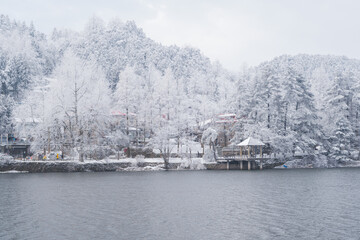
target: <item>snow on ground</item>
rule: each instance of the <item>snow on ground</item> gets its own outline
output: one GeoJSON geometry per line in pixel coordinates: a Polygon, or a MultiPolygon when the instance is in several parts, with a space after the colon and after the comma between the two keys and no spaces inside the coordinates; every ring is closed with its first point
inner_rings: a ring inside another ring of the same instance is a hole
{"type": "Polygon", "coordinates": [[[355,168],[360,167],[360,161],[356,161],[349,159],[348,161],[340,163],[334,162],[333,162],[327,158],[328,157],[321,155],[319,155],[312,158],[296,159],[285,162],[283,165],[275,167],[276,168],[331,168],[338,167],[336,168],[349,167],[353,167],[355,168]]]}
{"type": "Polygon", "coordinates": [[[192,159],[186,159],[186,160],[181,162],[181,164],[179,168],[182,169],[199,170],[204,170],[207,168],[204,165],[204,160],[201,158],[194,158],[192,159]]]}
{"type": "MultiPolygon", "coordinates": [[[[136,163],[140,162],[149,163],[157,163],[161,164],[165,162],[164,161],[162,158],[125,158],[121,159],[113,159],[93,160],[84,160],[83,164],[84,163],[136,163]]],[[[189,159],[185,158],[181,159],[182,158],[170,158],[169,163],[184,163],[188,162],[195,163],[199,163],[199,162],[203,163],[203,159],[201,158],[193,158],[189,159]]],[[[58,162],[62,162],[64,161],[60,161],[58,162]]]]}
{"type": "Polygon", "coordinates": [[[21,171],[12,170],[8,171],[5,171],[1,172],[0,170],[0,174],[12,174],[17,173],[15,174],[22,173],[28,173],[28,171],[21,171]]]}
{"type": "MultiPolygon", "coordinates": [[[[130,163],[130,166],[120,170],[129,171],[155,171],[164,170],[164,162],[162,158],[148,158],[138,157],[136,158],[126,158],[117,160],[117,159],[92,160],[84,160],[82,163],[78,160],[34,160],[36,161],[12,160],[15,162],[21,162],[19,163],[27,162],[31,162],[49,164],[65,163],[88,164],[111,164],[122,163],[126,164],[130,163]]],[[[201,170],[205,169],[204,162],[202,158],[193,158],[189,159],[185,158],[181,159],[182,158],[171,158],[169,161],[170,164],[178,164],[177,170],[181,170],[185,169],[190,170],[201,170]]]]}
{"type": "Polygon", "coordinates": [[[0,161],[11,161],[15,159],[11,156],[3,153],[0,153],[0,161]]]}
{"type": "Polygon", "coordinates": [[[159,171],[164,170],[163,165],[157,165],[155,166],[150,166],[140,167],[134,166],[128,167],[122,170],[125,171],[159,171]]]}
{"type": "MultiPolygon", "coordinates": [[[[68,162],[70,163],[87,164],[91,163],[95,164],[104,163],[104,164],[109,163],[135,163],[139,161],[135,158],[124,158],[120,159],[107,159],[99,160],[91,159],[87,159],[82,162],[79,161],[79,159],[67,160],[15,160],[13,161],[20,162],[30,162],[45,163],[43,162],[52,163],[64,163],[68,162]]],[[[144,158],[143,162],[150,163],[163,163],[163,159],[161,158],[144,158]]],[[[170,163],[180,163],[182,159],[175,158],[174,159],[170,159],[170,163]]]]}
{"type": "MultiPolygon", "coordinates": [[[[165,162],[164,161],[162,158],[125,158],[121,159],[112,159],[94,160],[84,160],[83,164],[84,163],[136,163],[140,162],[149,163],[157,163],[161,164],[165,162]]],[[[168,161],[171,163],[181,163],[187,160],[184,159],[178,158],[172,158],[168,161]]]]}

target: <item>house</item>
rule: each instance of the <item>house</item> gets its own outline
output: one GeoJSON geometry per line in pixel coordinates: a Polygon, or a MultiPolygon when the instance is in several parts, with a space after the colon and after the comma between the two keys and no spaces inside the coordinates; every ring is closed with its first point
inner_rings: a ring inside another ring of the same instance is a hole
{"type": "Polygon", "coordinates": [[[30,144],[26,139],[22,138],[15,138],[13,134],[2,134],[0,137],[0,151],[3,153],[8,154],[14,157],[20,158],[24,158],[27,156],[31,155],[30,150],[30,144]]]}
{"type": "Polygon", "coordinates": [[[32,129],[34,129],[38,124],[42,123],[42,119],[38,118],[23,118],[25,119],[18,118],[14,118],[14,132],[0,135],[0,151],[4,153],[8,154],[14,157],[23,158],[31,154],[30,151],[30,142],[32,129]]]}
{"type": "Polygon", "coordinates": [[[150,130],[144,131],[143,124],[140,124],[137,114],[133,113],[129,113],[127,114],[117,110],[113,110],[110,112],[111,120],[111,130],[114,131],[119,130],[123,132],[123,133],[127,135],[131,143],[138,145],[140,144],[145,145],[148,141],[150,137],[150,130]]]}
{"type": "Polygon", "coordinates": [[[225,147],[229,145],[231,140],[234,136],[234,132],[232,131],[232,127],[238,120],[236,116],[236,114],[229,113],[225,114],[221,114],[217,116],[214,122],[218,133],[218,136],[214,144],[221,147],[225,147]]]}
{"type": "Polygon", "coordinates": [[[214,142],[216,146],[221,147],[225,147],[229,145],[230,144],[230,140],[234,137],[234,132],[232,130],[232,128],[237,121],[238,123],[238,119],[236,115],[236,114],[231,113],[227,113],[225,114],[221,114],[216,116],[216,117],[203,121],[198,124],[198,127],[200,131],[199,135],[197,139],[201,139],[202,132],[206,130],[206,129],[210,127],[216,130],[218,134],[217,138],[214,142]]]}
{"type": "Polygon", "coordinates": [[[31,135],[30,135],[33,129],[38,125],[44,121],[40,118],[23,118],[25,119],[18,118],[14,118],[15,125],[14,128],[14,134],[16,137],[17,138],[25,139],[29,140],[31,137],[31,135]]]}

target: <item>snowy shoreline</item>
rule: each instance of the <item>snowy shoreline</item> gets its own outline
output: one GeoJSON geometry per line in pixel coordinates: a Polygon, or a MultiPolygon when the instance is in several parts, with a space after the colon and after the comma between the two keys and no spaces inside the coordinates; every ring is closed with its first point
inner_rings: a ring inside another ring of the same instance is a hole
{"type": "MultiPolygon", "coordinates": [[[[21,172],[37,173],[56,172],[105,172],[128,171],[156,171],[165,170],[163,160],[159,158],[139,159],[129,158],[127,159],[113,160],[109,159],[105,160],[86,160],[82,162],[74,160],[44,161],[24,161],[20,160],[4,161],[0,161],[0,172],[21,172]]],[[[205,169],[204,164],[201,158],[195,158],[191,160],[175,159],[171,159],[169,163],[169,170],[201,170],[205,169]]]]}
{"type": "MultiPolygon", "coordinates": [[[[129,158],[117,160],[113,159],[97,160],[86,160],[83,162],[76,160],[54,160],[42,161],[4,160],[0,160],[0,173],[39,173],[62,172],[108,172],[131,171],[160,171],[165,170],[164,163],[161,158],[147,158],[143,159],[129,158]]],[[[219,164],[215,162],[206,162],[201,158],[186,159],[174,158],[169,161],[168,170],[226,170],[226,164],[219,164]]],[[[284,163],[268,163],[264,165],[264,169],[293,169],[316,168],[360,168],[360,162],[355,162],[352,164],[333,166],[329,166],[313,164],[296,164],[295,161],[288,161],[284,163]]],[[[230,170],[238,170],[237,166],[230,164],[230,170]]]]}

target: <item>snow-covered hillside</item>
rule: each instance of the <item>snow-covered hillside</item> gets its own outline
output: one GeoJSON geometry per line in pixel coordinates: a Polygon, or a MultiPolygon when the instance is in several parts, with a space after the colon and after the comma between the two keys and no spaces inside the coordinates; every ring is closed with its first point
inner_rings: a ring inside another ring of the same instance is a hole
{"type": "Polygon", "coordinates": [[[200,140],[199,135],[203,130],[201,124],[223,113],[236,113],[236,123],[230,128],[217,130],[227,132],[232,138],[231,145],[249,136],[253,136],[270,143],[272,151],[277,153],[279,157],[297,154],[325,157],[328,165],[346,164],[359,158],[360,61],[344,57],[312,55],[281,56],[255,67],[245,68],[239,73],[230,73],[218,63],[213,63],[197,49],[188,47],[164,46],[148,38],[133,21],[125,22],[115,20],[106,24],[99,18],[91,18],[82,32],[55,29],[51,35],[47,36],[37,31],[34,26],[9,20],[6,16],[0,15],[0,75],[1,85],[0,104],[1,134],[13,132],[32,141],[33,152],[45,150],[60,151],[68,149],[69,154],[90,154],[105,156],[111,150],[119,151],[135,139],[136,144],[158,149],[164,155],[174,152],[171,148],[200,140]],[[36,119],[31,126],[28,119],[36,119]]]}

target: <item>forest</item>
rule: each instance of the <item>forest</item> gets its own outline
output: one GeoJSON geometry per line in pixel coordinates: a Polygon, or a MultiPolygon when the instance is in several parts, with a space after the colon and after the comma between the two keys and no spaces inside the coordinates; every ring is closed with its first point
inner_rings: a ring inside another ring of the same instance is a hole
{"type": "Polygon", "coordinates": [[[204,122],[226,113],[236,114],[236,122],[225,129],[218,126],[210,126],[217,131],[225,131],[231,138],[228,145],[237,144],[250,135],[270,144],[272,151],[278,153],[278,158],[291,156],[298,152],[310,157],[301,161],[310,161],[317,166],[339,166],[360,160],[359,120],[360,100],[360,61],[342,56],[308,55],[283,55],[255,66],[242,66],[237,73],[229,71],[218,62],[212,62],[197,49],[190,47],[165,46],[152,40],[132,21],[125,22],[114,20],[108,23],[97,17],[91,18],[81,32],[54,29],[51,35],[46,35],[36,30],[35,26],[12,20],[0,14],[0,78],[1,82],[0,101],[0,134],[12,133],[30,142],[32,152],[47,151],[65,151],[70,155],[78,155],[81,160],[84,155],[95,154],[105,156],[111,150],[119,151],[132,144],[152,149],[158,149],[163,156],[170,157],[173,148],[202,140],[197,136],[205,131],[204,122]]]}

